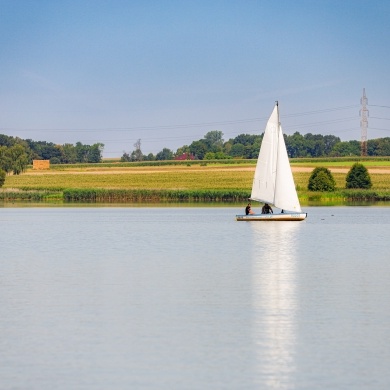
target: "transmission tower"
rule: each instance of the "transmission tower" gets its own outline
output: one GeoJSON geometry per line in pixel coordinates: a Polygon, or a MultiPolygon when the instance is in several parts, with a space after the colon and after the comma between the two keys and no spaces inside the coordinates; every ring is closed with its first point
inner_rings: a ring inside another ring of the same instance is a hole
{"type": "Polygon", "coordinates": [[[368,100],[365,93],[365,88],[363,88],[363,95],[361,99],[361,107],[362,105],[360,112],[361,119],[360,123],[361,131],[361,156],[367,156],[367,134],[368,120],[369,112],[366,106],[367,106],[368,100]]]}

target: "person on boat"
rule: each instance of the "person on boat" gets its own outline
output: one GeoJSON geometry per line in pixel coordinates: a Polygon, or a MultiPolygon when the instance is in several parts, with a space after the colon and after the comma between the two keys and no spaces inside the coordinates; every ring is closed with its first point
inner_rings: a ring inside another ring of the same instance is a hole
{"type": "Polygon", "coordinates": [[[271,207],[271,206],[268,205],[270,204],[265,203],[263,207],[262,208],[262,214],[266,214],[273,213],[273,211],[271,207]]]}
{"type": "Polygon", "coordinates": [[[253,214],[254,214],[254,213],[251,208],[251,203],[248,203],[248,204],[245,209],[245,211],[246,215],[253,214]]]}

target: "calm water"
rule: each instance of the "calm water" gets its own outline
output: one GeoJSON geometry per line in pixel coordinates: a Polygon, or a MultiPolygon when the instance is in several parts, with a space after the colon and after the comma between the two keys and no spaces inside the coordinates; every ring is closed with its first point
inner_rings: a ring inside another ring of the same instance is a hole
{"type": "Polygon", "coordinates": [[[390,389],[390,207],[355,207],[305,208],[309,215],[305,222],[235,222],[234,215],[242,212],[241,208],[72,208],[0,208],[0,389],[60,389],[390,389]]]}

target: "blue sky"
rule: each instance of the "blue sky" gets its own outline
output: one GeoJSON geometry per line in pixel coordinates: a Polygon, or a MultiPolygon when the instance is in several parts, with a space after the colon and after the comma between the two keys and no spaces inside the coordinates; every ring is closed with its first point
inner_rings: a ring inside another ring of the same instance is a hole
{"type": "Polygon", "coordinates": [[[134,149],[133,145],[140,137],[143,154],[156,153],[166,146],[174,151],[179,147],[201,138],[210,130],[221,130],[226,140],[242,133],[261,134],[276,99],[280,102],[281,120],[285,133],[333,134],[344,140],[361,139],[359,111],[362,92],[366,88],[370,112],[368,138],[390,137],[390,52],[389,1],[348,0],[272,1],[253,0],[219,1],[207,0],[187,1],[63,0],[0,0],[0,133],[56,143],[105,143],[104,157],[117,157],[134,149]]]}

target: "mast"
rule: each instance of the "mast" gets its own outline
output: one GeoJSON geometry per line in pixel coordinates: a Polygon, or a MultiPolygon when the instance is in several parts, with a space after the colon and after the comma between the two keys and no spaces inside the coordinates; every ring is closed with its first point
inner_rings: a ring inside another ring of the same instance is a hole
{"type": "MultiPolygon", "coordinates": [[[[276,185],[277,187],[277,181],[276,179],[277,177],[279,152],[279,148],[278,145],[276,149],[277,151],[276,161],[275,168],[275,175],[274,192],[273,203],[271,204],[275,205],[276,189],[277,191],[276,185]]],[[[275,101],[275,102],[277,109],[277,142],[279,145],[280,127],[279,110],[278,105],[278,101],[275,101]]]]}

